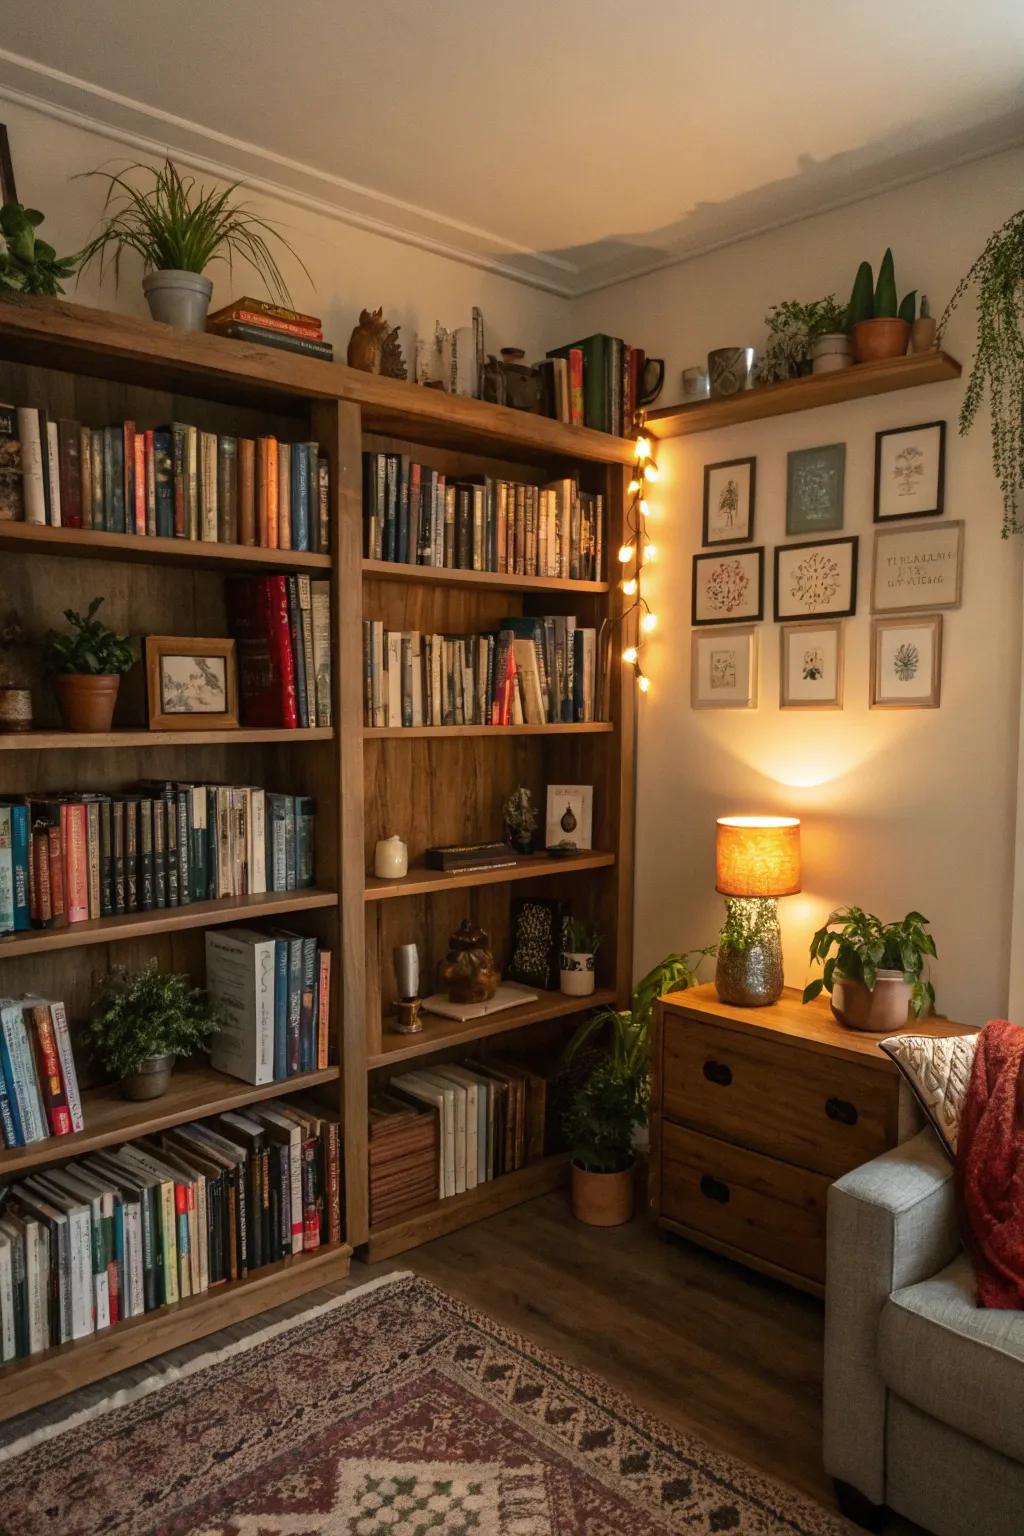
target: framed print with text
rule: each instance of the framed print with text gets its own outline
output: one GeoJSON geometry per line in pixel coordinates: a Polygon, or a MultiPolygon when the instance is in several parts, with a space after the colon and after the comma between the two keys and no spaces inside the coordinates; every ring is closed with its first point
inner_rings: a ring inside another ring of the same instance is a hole
{"type": "Polygon", "coordinates": [[[961,599],[962,564],[964,524],[962,519],[935,524],[877,528],[875,534],[871,602],[873,613],[898,613],[959,607],[961,599]]]}
{"type": "Polygon", "coordinates": [[[763,616],[764,546],[727,553],[704,553],[693,556],[692,595],[692,621],[695,626],[761,620],[763,616]]]}
{"type": "Polygon", "coordinates": [[[874,503],[874,519],[876,523],[942,514],[944,499],[945,444],[946,422],[938,421],[907,428],[884,431],[876,434],[874,503]]]}
{"type": "Polygon", "coordinates": [[[748,543],[753,539],[756,478],[756,459],[752,457],[704,466],[702,540],[703,546],[748,543]]]}
{"type": "Polygon", "coordinates": [[[842,620],[824,620],[782,625],[780,629],[780,708],[840,709],[843,701],[844,626],[842,620]]]}
{"type": "Polygon", "coordinates": [[[691,637],[691,703],[693,708],[751,709],[757,707],[757,631],[754,626],[732,627],[694,631],[691,637]]]}
{"type": "Polygon", "coordinates": [[[858,537],[851,536],[799,544],[775,546],[775,573],[774,616],[776,620],[796,620],[815,617],[843,618],[856,612],[858,537]]]}

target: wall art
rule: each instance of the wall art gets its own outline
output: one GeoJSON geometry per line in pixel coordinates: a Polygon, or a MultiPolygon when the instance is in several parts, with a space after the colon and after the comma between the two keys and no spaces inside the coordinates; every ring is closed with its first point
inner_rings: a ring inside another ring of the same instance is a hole
{"type": "Polygon", "coordinates": [[[752,626],[737,626],[719,629],[697,630],[691,636],[691,703],[693,708],[756,708],[758,691],[757,658],[757,630],[752,626]]]}
{"type": "Polygon", "coordinates": [[[854,615],[856,608],[858,537],[851,536],[775,548],[775,578],[774,615],[776,620],[828,617],[838,618],[854,615]]]}
{"type": "Polygon", "coordinates": [[[902,618],[876,618],[872,620],[872,645],[870,705],[875,708],[938,708],[940,701],[941,683],[942,615],[938,613],[902,618]]]}
{"type": "Polygon", "coordinates": [[[871,604],[873,613],[887,613],[952,608],[960,606],[964,523],[957,520],[938,524],[878,529],[875,535],[871,604]]]}
{"type": "Polygon", "coordinates": [[[169,730],[223,729],[238,727],[238,698],[235,641],[230,639],[150,635],[145,640],[148,722],[150,729],[169,730]]]}
{"type": "Polygon", "coordinates": [[[692,598],[692,621],[694,625],[707,625],[763,619],[764,546],[724,554],[698,554],[693,557],[692,598]]]}
{"type": "Polygon", "coordinates": [[[789,452],[787,460],[787,487],[786,534],[810,534],[843,528],[845,461],[845,443],[839,443],[789,452]]]}
{"type": "Polygon", "coordinates": [[[843,708],[844,626],[841,619],[782,625],[780,629],[780,708],[829,709],[843,708]]]}
{"type": "Polygon", "coordinates": [[[943,512],[944,492],[946,423],[942,421],[876,433],[875,457],[874,522],[939,515],[943,512]]]}
{"type": "Polygon", "coordinates": [[[593,785],[549,785],[547,789],[545,832],[546,849],[564,854],[592,848],[593,785]]]}
{"type": "Polygon", "coordinates": [[[752,457],[704,466],[702,541],[704,546],[751,542],[754,534],[756,459],[752,457]]]}

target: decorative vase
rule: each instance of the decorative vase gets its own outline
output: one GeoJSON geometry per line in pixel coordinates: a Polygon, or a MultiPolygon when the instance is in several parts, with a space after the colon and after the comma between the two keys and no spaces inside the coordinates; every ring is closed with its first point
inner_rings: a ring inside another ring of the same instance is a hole
{"type": "Polygon", "coordinates": [[[851,337],[845,333],[827,333],[817,337],[811,348],[812,371],[814,375],[844,370],[853,364],[851,337]]]}
{"type": "Polygon", "coordinates": [[[935,316],[924,316],[916,319],[911,323],[910,344],[910,352],[916,355],[933,349],[936,343],[936,336],[937,322],[935,316]]]}
{"type": "Polygon", "coordinates": [[[383,879],[400,879],[408,873],[408,847],[396,833],[388,838],[376,841],[374,856],[374,876],[383,879]]]}
{"type": "Polygon", "coordinates": [[[54,674],[53,681],[65,727],[72,732],[100,733],[110,731],[120,683],[120,676],[116,674],[89,675],[81,674],[54,674]]]}
{"type": "Polygon", "coordinates": [[[897,317],[882,317],[861,321],[854,325],[852,333],[854,359],[860,363],[877,361],[901,357],[906,353],[911,331],[910,323],[897,317]]]}
{"type": "Polygon", "coordinates": [[[880,1034],[898,1033],[907,1027],[912,996],[912,984],[905,982],[901,971],[881,969],[877,973],[875,987],[869,990],[863,982],[843,976],[837,971],[833,980],[831,1011],[838,1022],[851,1029],[880,1034]]]}
{"type": "Polygon", "coordinates": [[[205,330],[208,309],[213,290],[212,281],[201,274],[177,270],[149,272],[143,279],[143,291],[147,300],[152,318],[186,331],[201,332],[205,330]]]}
{"type": "Polygon", "coordinates": [[[32,704],[31,693],[28,688],[9,686],[0,686],[0,732],[7,733],[26,732],[32,730],[32,704]]]}
{"type": "Polygon", "coordinates": [[[685,368],[682,372],[682,390],[684,403],[692,403],[707,399],[709,392],[709,379],[706,367],[694,367],[685,368]]]}
{"type": "Polygon", "coordinates": [[[634,1215],[635,1163],[631,1162],[627,1168],[615,1173],[590,1172],[584,1169],[574,1160],[571,1165],[571,1203],[574,1216],[585,1224],[601,1227],[619,1226],[629,1222],[634,1215]]]}
{"type": "Polygon", "coordinates": [[[753,347],[728,347],[712,350],[708,355],[709,392],[711,397],[727,397],[751,388],[753,383],[755,351],[753,347]]]}
{"type": "Polygon", "coordinates": [[[754,936],[745,948],[723,941],[718,948],[715,983],[720,1000],[734,1006],[749,1007],[766,1006],[776,1001],[782,993],[784,980],[781,939],[775,898],[730,898],[726,901],[727,915],[736,905],[750,908],[745,925],[754,936]]]}
{"type": "Polygon", "coordinates": [[[144,1059],[134,1072],[121,1078],[120,1089],[125,1098],[134,1101],[142,1101],[154,1099],[163,1095],[169,1087],[175,1060],[174,1054],[152,1056],[144,1059]]]}
{"type": "Polygon", "coordinates": [[[560,989],[563,994],[570,996],[588,996],[595,991],[595,956],[591,953],[562,951],[560,958],[560,989]]]}
{"type": "Polygon", "coordinates": [[[439,968],[439,984],[442,990],[447,990],[449,1000],[454,1003],[473,1003],[487,1001],[494,996],[500,977],[489,944],[489,936],[483,929],[475,927],[469,919],[465,919],[449,940],[449,949],[439,968]]]}

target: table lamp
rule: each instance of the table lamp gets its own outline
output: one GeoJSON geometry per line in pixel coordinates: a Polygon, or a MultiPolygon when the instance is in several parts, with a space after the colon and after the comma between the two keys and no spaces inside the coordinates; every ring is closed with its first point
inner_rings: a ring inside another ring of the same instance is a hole
{"type": "Polygon", "coordinates": [[[716,971],[716,988],[721,1001],[740,1006],[763,1006],[775,1002],[783,991],[783,969],[777,898],[797,893],[801,888],[800,823],[798,818],[729,816],[718,819],[716,841],[716,889],[726,897],[726,921],[719,947],[716,971]]]}

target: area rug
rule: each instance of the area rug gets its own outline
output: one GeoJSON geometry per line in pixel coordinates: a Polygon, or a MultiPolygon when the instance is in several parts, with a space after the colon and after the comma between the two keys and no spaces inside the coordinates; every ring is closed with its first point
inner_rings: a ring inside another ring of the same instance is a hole
{"type": "Polygon", "coordinates": [[[172,1378],[154,1378],[89,1412],[11,1443],[0,1455],[0,1531],[10,1536],[312,1536],[713,1536],[850,1536],[847,1523],[700,1442],[667,1429],[616,1392],[416,1277],[387,1277],[193,1362],[172,1378]]]}

